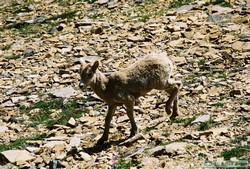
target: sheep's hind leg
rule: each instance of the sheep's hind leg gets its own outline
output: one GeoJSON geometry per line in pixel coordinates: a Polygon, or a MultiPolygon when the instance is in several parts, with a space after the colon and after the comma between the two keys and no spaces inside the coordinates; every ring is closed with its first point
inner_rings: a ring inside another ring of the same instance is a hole
{"type": "Polygon", "coordinates": [[[167,100],[165,109],[168,114],[171,114],[170,118],[171,119],[172,119],[178,116],[178,94],[180,87],[181,89],[182,83],[181,81],[175,81],[174,79],[170,79],[169,78],[168,83],[170,86],[171,90],[170,92],[169,88],[170,87],[166,88],[166,90],[170,95],[168,100],[167,100]],[[171,106],[173,102],[173,112],[171,113],[171,106]]]}
{"type": "Polygon", "coordinates": [[[127,110],[127,114],[129,118],[131,124],[130,137],[134,136],[136,134],[137,130],[137,126],[134,119],[133,108],[134,110],[135,99],[133,95],[128,95],[126,99],[125,105],[127,110]]]}
{"type": "Polygon", "coordinates": [[[108,105],[108,112],[105,118],[105,127],[104,132],[101,138],[98,140],[97,145],[101,145],[102,144],[109,139],[108,138],[108,137],[110,125],[111,120],[114,114],[115,110],[117,106],[118,105],[108,105]]]}
{"type": "Polygon", "coordinates": [[[171,116],[170,115],[170,119],[172,119],[178,116],[178,93],[177,93],[175,98],[173,102],[173,112],[171,116]]]}

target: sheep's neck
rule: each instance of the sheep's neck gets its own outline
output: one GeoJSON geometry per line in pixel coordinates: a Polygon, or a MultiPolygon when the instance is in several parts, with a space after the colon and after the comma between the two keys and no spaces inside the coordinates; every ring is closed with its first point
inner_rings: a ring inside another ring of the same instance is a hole
{"type": "Polygon", "coordinates": [[[90,85],[90,86],[92,89],[101,99],[106,100],[105,96],[106,88],[108,82],[108,78],[101,72],[98,70],[97,69],[95,76],[92,81],[90,85]]]}

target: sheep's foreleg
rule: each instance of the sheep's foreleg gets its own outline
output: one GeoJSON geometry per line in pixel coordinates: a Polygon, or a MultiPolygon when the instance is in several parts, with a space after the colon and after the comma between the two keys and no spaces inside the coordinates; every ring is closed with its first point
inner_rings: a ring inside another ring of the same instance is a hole
{"type": "Polygon", "coordinates": [[[111,120],[114,114],[115,110],[117,106],[115,105],[108,105],[108,112],[105,118],[105,127],[104,132],[102,136],[98,141],[97,144],[100,145],[104,143],[104,142],[108,140],[108,136],[110,127],[111,120]]]}

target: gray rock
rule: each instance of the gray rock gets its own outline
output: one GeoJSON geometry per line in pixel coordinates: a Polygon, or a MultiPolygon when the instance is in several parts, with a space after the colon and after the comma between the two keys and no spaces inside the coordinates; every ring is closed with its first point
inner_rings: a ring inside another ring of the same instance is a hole
{"type": "Polygon", "coordinates": [[[13,104],[20,102],[20,101],[24,101],[26,98],[26,96],[20,96],[18,97],[12,97],[11,99],[12,103],[15,103],[13,104]]]}
{"type": "Polygon", "coordinates": [[[30,95],[26,97],[30,100],[37,101],[39,100],[39,96],[37,95],[30,95]]]}
{"type": "Polygon", "coordinates": [[[10,77],[14,75],[11,71],[5,70],[7,71],[3,70],[1,73],[1,76],[6,77],[10,77]]]}
{"type": "Polygon", "coordinates": [[[196,123],[209,121],[210,119],[210,115],[208,114],[201,116],[196,119],[195,120],[191,122],[191,124],[196,123]]]}
{"type": "Polygon", "coordinates": [[[35,52],[36,51],[32,48],[28,48],[21,54],[25,57],[33,56],[35,52]]]}
{"type": "Polygon", "coordinates": [[[3,133],[8,130],[8,127],[4,126],[0,126],[0,133],[3,133]]]}
{"type": "Polygon", "coordinates": [[[35,10],[34,6],[31,4],[29,4],[27,8],[31,11],[35,10]]]}
{"type": "Polygon", "coordinates": [[[4,102],[1,104],[1,106],[6,107],[12,107],[16,105],[14,104],[13,104],[11,100],[8,100],[4,102]]]}
{"type": "Polygon", "coordinates": [[[40,75],[38,74],[30,74],[32,75],[28,75],[27,78],[32,79],[40,77],[40,75]]]}
{"type": "Polygon", "coordinates": [[[98,0],[97,3],[101,5],[107,4],[109,1],[110,0],[98,0]]]}
{"type": "Polygon", "coordinates": [[[93,62],[97,60],[101,60],[101,57],[97,56],[84,56],[86,57],[82,57],[78,59],[75,61],[76,63],[82,61],[93,62]]]}
{"type": "Polygon", "coordinates": [[[36,153],[40,151],[42,149],[38,147],[26,147],[26,151],[27,150],[32,153],[36,153]]]}
{"type": "Polygon", "coordinates": [[[72,147],[79,147],[81,142],[81,139],[80,138],[75,136],[76,137],[72,137],[70,140],[69,145],[72,147]]]}
{"type": "Polygon", "coordinates": [[[56,89],[50,92],[51,94],[57,97],[65,98],[69,98],[73,96],[76,96],[78,92],[72,87],[70,86],[62,88],[59,89],[56,89]]]}
{"type": "Polygon", "coordinates": [[[165,151],[165,146],[158,146],[153,148],[149,150],[148,149],[148,154],[151,155],[152,155],[156,156],[164,153],[165,151]]]}
{"type": "Polygon", "coordinates": [[[235,10],[229,7],[224,7],[216,5],[217,6],[213,6],[212,11],[212,12],[221,13],[229,13],[234,11],[235,10]]]}
{"type": "Polygon", "coordinates": [[[143,157],[141,163],[144,167],[145,165],[145,168],[156,168],[156,164],[159,164],[159,159],[154,157],[143,157]]]}
{"type": "Polygon", "coordinates": [[[14,117],[10,117],[8,120],[8,123],[18,123],[18,119],[14,117]]]}
{"type": "Polygon", "coordinates": [[[16,91],[17,90],[12,88],[6,92],[7,97],[8,96],[14,94],[16,91]]]}
{"type": "Polygon", "coordinates": [[[17,21],[16,18],[12,17],[9,17],[6,21],[7,25],[9,23],[15,23],[17,21]]]}
{"type": "Polygon", "coordinates": [[[220,15],[211,15],[208,17],[208,21],[211,22],[213,22],[217,24],[224,23],[228,22],[231,18],[231,16],[229,15],[222,14],[220,15]]]}
{"type": "Polygon", "coordinates": [[[185,5],[177,9],[176,10],[177,13],[185,13],[193,9],[194,7],[194,5],[185,5]]]}
{"type": "Polygon", "coordinates": [[[153,148],[149,150],[148,149],[148,153],[149,155],[153,155],[155,156],[160,155],[165,153],[172,154],[180,154],[187,151],[186,150],[187,143],[183,142],[177,142],[175,143],[171,143],[165,146],[158,146],[153,148]]]}
{"type": "Polygon", "coordinates": [[[84,152],[81,152],[79,153],[81,157],[84,161],[88,161],[92,160],[92,158],[88,153],[84,152]]]}
{"type": "Polygon", "coordinates": [[[174,142],[176,143],[171,143],[165,146],[165,151],[168,153],[174,154],[175,153],[180,154],[187,151],[186,150],[187,143],[183,142],[174,142]]]}
{"type": "Polygon", "coordinates": [[[24,22],[27,23],[32,24],[37,23],[41,23],[45,21],[48,17],[49,16],[43,15],[39,15],[37,16],[36,16],[33,18],[27,21],[24,22]]]}
{"type": "Polygon", "coordinates": [[[57,150],[60,149],[58,150],[63,149],[67,146],[65,145],[67,145],[65,141],[51,141],[47,143],[42,146],[43,147],[51,149],[55,149],[57,150]]]}
{"type": "Polygon", "coordinates": [[[48,33],[51,34],[58,32],[57,28],[55,27],[53,27],[49,29],[48,33]]]}
{"type": "Polygon", "coordinates": [[[76,126],[76,122],[74,118],[72,117],[68,120],[67,125],[71,127],[75,127],[76,126]]]}
{"type": "Polygon", "coordinates": [[[64,55],[69,53],[69,51],[70,53],[73,47],[71,46],[70,46],[66,48],[62,48],[61,50],[61,54],[63,54],[64,55]]]}

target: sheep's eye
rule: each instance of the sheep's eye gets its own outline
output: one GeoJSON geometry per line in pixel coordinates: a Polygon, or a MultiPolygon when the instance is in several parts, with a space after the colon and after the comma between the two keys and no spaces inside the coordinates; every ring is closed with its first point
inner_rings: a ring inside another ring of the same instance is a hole
{"type": "Polygon", "coordinates": [[[87,73],[87,77],[93,76],[92,75],[92,73],[87,73]]]}

